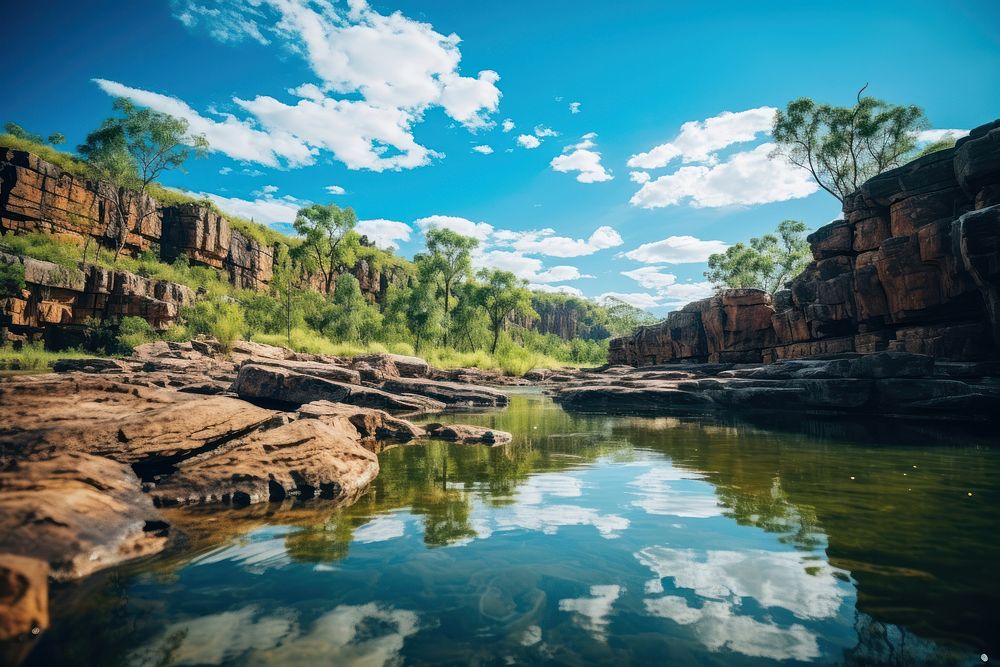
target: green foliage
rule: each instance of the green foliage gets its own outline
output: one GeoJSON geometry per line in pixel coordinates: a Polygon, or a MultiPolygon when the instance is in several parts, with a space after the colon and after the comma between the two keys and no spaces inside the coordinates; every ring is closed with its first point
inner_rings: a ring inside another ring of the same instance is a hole
{"type": "Polygon", "coordinates": [[[428,282],[418,282],[411,287],[393,292],[387,299],[386,308],[386,319],[397,332],[408,331],[418,353],[428,344],[433,344],[444,332],[444,315],[442,306],[436,297],[434,284],[428,282]]]}
{"type": "Polygon", "coordinates": [[[444,342],[447,347],[451,310],[451,297],[453,289],[463,280],[471,277],[471,253],[478,245],[478,240],[464,236],[447,228],[431,228],[426,233],[427,253],[416,257],[416,263],[423,279],[439,282],[444,298],[443,310],[445,322],[444,342]]]}
{"type": "Polygon", "coordinates": [[[92,355],[73,350],[67,350],[55,352],[46,350],[41,342],[24,344],[17,348],[10,344],[0,346],[0,370],[7,371],[44,371],[50,368],[56,360],[74,358],[86,358],[92,355]]]}
{"type": "Polygon", "coordinates": [[[245,336],[247,328],[244,312],[237,302],[227,299],[204,299],[182,310],[181,315],[190,334],[195,335],[204,335],[216,337],[225,350],[231,349],[233,343],[245,336]]]}
{"type": "MultiPolygon", "coordinates": [[[[73,154],[59,150],[43,143],[34,141],[16,136],[9,133],[0,134],[0,145],[13,150],[29,152],[48,162],[53,164],[76,176],[87,177],[90,173],[86,163],[73,154]]],[[[0,155],[0,160],[5,156],[0,155]]]]}
{"type": "Polygon", "coordinates": [[[612,297],[608,297],[603,301],[606,312],[607,327],[613,336],[624,336],[631,335],[641,326],[651,324],[658,319],[651,314],[622,300],[612,297]]]}
{"type": "Polygon", "coordinates": [[[39,135],[29,132],[21,126],[13,122],[7,122],[4,126],[5,132],[17,138],[30,142],[40,144],[44,143],[44,139],[39,135]]]}
{"type": "Polygon", "coordinates": [[[917,131],[928,125],[923,112],[918,106],[896,106],[873,97],[862,96],[867,85],[858,92],[856,105],[849,107],[838,107],[827,104],[819,104],[808,98],[797,98],[776,114],[772,133],[777,146],[776,153],[784,156],[797,166],[807,169],[821,187],[842,202],[868,179],[886,170],[901,165],[912,156],[917,131]]]}
{"type": "Polygon", "coordinates": [[[538,316],[531,308],[531,294],[525,287],[526,281],[519,280],[513,273],[499,270],[482,269],[477,276],[483,281],[474,294],[475,302],[484,309],[489,320],[493,338],[490,349],[491,353],[496,353],[500,335],[510,318],[515,315],[530,317],[538,316]]]}
{"type": "Polygon", "coordinates": [[[804,223],[786,219],[778,225],[775,233],[751,238],[748,245],[741,242],[729,247],[725,252],[711,255],[708,260],[709,271],[704,274],[708,279],[719,287],[746,288],[757,288],[772,293],[782,288],[787,281],[802,271],[811,259],[810,249],[805,237],[806,228],[804,223]]]}
{"type": "Polygon", "coordinates": [[[377,307],[367,301],[361,291],[358,280],[352,275],[346,273],[338,276],[332,299],[331,318],[324,330],[332,339],[342,342],[358,342],[365,344],[372,342],[380,335],[382,316],[377,307]]]}
{"type": "Polygon", "coordinates": [[[360,238],[353,230],[358,220],[352,208],[341,209],[333,204],[325,205],[315,204],[300,209],[294,223],[295,230],[304,237],[302,244],[297,250],[296,258],[308,271],[319,271],[323,278],[324,292],[328,293],[332,290],[337,271],[340,267],[353,265],[360,238]]]}
{"type": "Polygon", "coordinates": [[[934,153],[954,147],[957,141],[955,137],[947,134],[945,137],[939,140],[929,143],[916,154],[913,158],[919,158],[934,153]]]}
{"type": "Polygon", "coordinates": [[[82,257],[82,248],[74,243],[63,240],[57,237],[41,233],[33,233],[22,235],[6,235],[0,243],[0,248],[7,248],[13,253],[44,261],[52,262],[68,269],[77,269],[82,257]]]}
{"type": "Polygon", "coordinates": [[[131,354],[135,348],[141,345],[158,339],[157,333],[143,317],[125,316],[118,325],[117,339],[117,348],[115,352],[125,355],[131,354]]]}
{"type": "Polygon", "coordinates": [[[19,262],[6,263],[0,259],[0,298],[15,296],[19,296],[21,292],[25,287],[24,272],[24,266],[19,262]]]}

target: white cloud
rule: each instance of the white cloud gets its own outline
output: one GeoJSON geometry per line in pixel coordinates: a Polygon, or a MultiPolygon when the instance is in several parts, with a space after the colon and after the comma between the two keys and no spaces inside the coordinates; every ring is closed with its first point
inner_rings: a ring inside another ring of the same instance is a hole
{"type": "Polygon", "coordinates": [[[284,222],[292,222],[295,218],[299,209],[310,202],[293,198],[281,198],[275,197],[271,194],[263,194],[257,198],[252,200],[224,196],[212,193],[203,193],[191,192],[191,196],[210,200],[224,212],[265,224],[284,222]]]}
{"type": "Polygon", "coordinates": [[[231,167],[224,167],[220,169],[219,169],[218,173],[221,175],[227,175],[231,173],[233,171],[231,167]]]}
{"type": "Polygon", "coordinates": [[[685,305],[691,302],[706,298],[715,294],[716,290],[715,286],[711,282],[705,281],[698,282],[676,283],[662,289],[659,293],[664,303],[663,305],[675,308],[685,305]]]}
{"type": "Polygon", "coordinates": [[[563,154],[554,158],[550,164],[555,171],[567,173],[577,171],[576,180],[582,183],[602,182],[612,180],[613,176],[601,165],[601,153],[593,149],[597,147],[594,141],[597,135],[593,133],[588,133],[582,137],[582,142],[564,148],[563,154]]]}
{"type": "Polygon", "coordinates": [[[961,129],[931,129],[918,132],[916,136],[916,141],[920,143],[932,143],[946,138],[957,139],[969,134],[969,130],[961,129]]]}
{"type": "Polygon", "coordinates": [[[261,0],[251,3],[224,0],[209,11],[192,0],[183,3],[176,16],[188,26],[203,26],[220,41],[231,42],[247,37],[263,43],[276,38],[291,52],[303,57],[319,81],[288,89],[301,99],[289,105],[267,95],[231,100],[250,115],[242,120],[231,114],[214,113],[220,120],[205,117],[178,99],[97,79],[98,85],[111,95],[129,97],[139,104],[186,119],[195,133],[205,134],[213,150],[273,167],[284,164],[293,167],[312,164],[320,150],[328,150],[349,168],[377,170],[413,168],[427,164],[440,154],[415,142],[411,127],[423,120],[425,111],[440,106],[448,116],[471,129],[490,126],[489,117],[499,106],[498,73],[485,69],[473,77],[459,75],[459,36],[436,33],[431,25],[407,18],[399,12],[383,16],[361,0],[351,1],[346,8],[321,0],[261,0]]]}
{"type": "Polygon", "coordinates": [[[472,148],[473,151],[484,155],[488,155],[493,153],[494,151],[492,147],[488,145],[477,145],[472,148]]]}
{"type": "Polygon", "coordinates": [[[539,139],[532,135],[522,134],[517,137],[518,144],[523,147],[529,149],[533,149],[539,147],[541,143],[539,139]]]}
{"type": "Polygon", "coordinates": [[[627,529],[630,524],[628,519],[614,514],[602,515],[596,509],[567,505],[551,504],[553,505],[516,505],[510,514],[497,517],[497,528],[501,530],[520,529],[538,531],[549,535],[557,533],[559,527],[567,526],[590,525],[596,528],[601,537],[612,539],[619,537],[621,532],[627,529]]]}
{"type": "Polygon", "coordinates": [[[641,293],[635,292],[631,293],[615,292],[604,292],[595,299],[599,303],[604,303],[609,299],[615,299],[629,304],[641,309],[647,309],[654,308],[660,305],[658,298],[647,293],[641,293]]]}
{"type": "Polygon", "coordinates": [[[378,516],[354,531],[352,541],[360,543],[373,543],[386,541],[401,537],[405,534],[406,526],[405,522],[392,516],[378,516]]]}
{"type": "Polygon", "coordinates": [[[641,171],[632,171],[629,175],[629,179],[633,182],[639,184],[645,184],[651,179],[651,175],[647,172],[641,171]]]}
{"type": "Polygon", "coordinates": [[[581,103],[577,101],[569,103],[569,109],[571,114],[575,114],[580,113],[581,109],[581,103]]]}
{"type": "Polygon", "coordinates": [[[509,118],[502,120],[502,131],[505,133],[512,131],[516,126],[513,120],[509,118]]]}
{"type": "Polygon", "coordinates": [[[342,195],[346,194],[346,190],[342,186],[334,185],[324,187],[326,192],[331,195],[342,195]]]}
{"type": "Polygon", "coordinates": [[[372,219],[358,222],[355,229],[358,233],[364,235],[378,247],[383,249],[394,250],[398,249],[399,242],[409,240],[412,230],[406,223],[383,219],[372,219]]]}
{"type": "Polygon", "coordinates": [[[711,254],[725,252],[728,246],[724,242],[716,240],[702,240],[692,236],[671,236],[662,240],[643,244],[633,250],[624,253],[624,257],[645,263],[667,263],[672,264],[705,262],[711,254]]]}
{"type": "Polygon", "coordinates": [[[677,279],[675,275],[667,273],[663,273],[661,267],[643,267],[629,271],[623,271],[622,275],[629,277],[639,283],[641,287],[649,289],[662,289],[675,284],[677,279]]]}
{"type": "Polygon", "coordinates": [[[685,476],[673,468],[665,467],[654,467],[631,482],[629,486],[637,489],[639,498],[631,503],[632,506],[640,508],[649,514],[690,518],[709,518],[721,515],[722,511],[710,484],[704,483],[705,491],[700,493],[688,489],[676,490],[666,482],[684,480],[685,476]]]}
{"type": "Polygon", "coordinates": [[[534,129],[535,136],[541,138],[554,137],[559,136],[559,133],[554,130],[543,125],[536,125],[534,129]]]}
{"type": "Polygon", "coordinates": [[[272,194],[278,191],[280,187],[273,185],[265,185],[253,194],[272,194]]]}
{"type": "Polygon", "coordinates": [[[484,222],[476,222],[457,216],[433,215],[416,220],[414,224],[423,232],[430,228],[437,227],[449,229],[463,235],[475,238],[481,242],[486,240],[493,232],[493,226],[484,222]]]}
{"type": "Polygon", "coordinates": [[[590,587],[590,597],[563,599],[558,602],[560,611],[572,612],[574,616],[574,621],[600,641],[606,640],[608,627],[614,603],[621,594],[622,588],[618,585],[596,585],[590,587]]]}
{"type": "Polygon", "coordinates": [[[509,244],[519,252],[557,257],[574,257],[590,255],[601,250],[621,246],[624,241],[615,229],[609,226],[603,226],[595,230],[588,239],[575,239],[567,237],[555,236],[555,230],[550,228],[520,232],[501,230],[495,236],[501,245],[509,244]]]}
{"type": "Polygon", "coordinates": [[[593,277],[581,273],[577,267],[566,265],[560,265],[545,269],[541,260],[526,256],[518,252],[493,250],[476,256],[475,260],[478,265],[512,272],[519,278],[532,283],[549,283],[562,282],[593,277]]]}
{"type": "Polygon", "coordinates": [[[702,121],[690,121],[683,124],[678,135],[673,141],[656,146],[647,152],[633,155],[627,163],[629,167],[639,169],[653,169],[665,167],[676,158],[680,157],[684,163],[703,162],[714,163],[716,159],[714,153],[730,145],[754,140],[758,134],[770,132],[777,109],[766,106],[739,112],[725,112],[702,121]]]}
{"type": "Polygon", "coordinates": [[[817,191],[818,186],[806,170],[796,167],[780,156],[769,157],[776,145],[765,143],[749,151],[734,154],[727,161],[709,166],[688,166],[644,184],[629,201],[632,205],[644,208],[658,208],[689,201],[695,208],[761,204],[805,197],[817,191]]]}

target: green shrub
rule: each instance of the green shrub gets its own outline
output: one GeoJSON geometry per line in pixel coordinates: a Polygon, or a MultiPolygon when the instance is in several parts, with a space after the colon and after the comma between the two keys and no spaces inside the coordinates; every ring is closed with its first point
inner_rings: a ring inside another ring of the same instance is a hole
{"type": "Polygon", "coordinates": [[[132,316],[123,317],[119,324],[116,338],[117,348],[114,352],[125,355],[131,354],[137,346],[159,339],[157,333],[144,318],[132,316]]]}
{"type": "Polygon", "coordinates": [[[12,296],[18,296],[25,287],[24,274],[24,268],[22,264],[18,262],[8,263],[0,263],[0,298],[12,296]]]}
{"type": "Polygon", "coordinates": [[[193,335],[205,335],[215,337],[226,351],[231,349],[233,343],[245,337],[247,327],[243,312],[239,305],[235,302],[227,300],[205,299],[198,302],[182,311],[182,317],[188,332],[193,335]]]}
{"type": "Polygon", "coordinates": [[[9,344],[0,347],[0,370],[41,371],[49,369],[54,362],[60,359],[73,358],[81,358],[92,356],[75,350],[68,350],[56,352],[45,350],[42,343],[23,344],[18,350],[9,344]]]}
{"type": "Polygon", "coordinates": [[[0,243],[0,249],[7,248],[16,254],[54,263],[68,269],[77,269],[82,259],[82,247],[71,242],[54,236],[40,233],[32,233],[23,235],[6,235],[0,243]]]}
{"type": "Polygon", "coordinates": [[[8,133],[0,134],[0,145],[15,150],[31,152],[44,160],[58,166],[66,171],[78,176],[87,177],[89,172],[86,164],[76,156],[68,152],[59,150],[51,146],[24,138],[20,138],[8,133]]]}

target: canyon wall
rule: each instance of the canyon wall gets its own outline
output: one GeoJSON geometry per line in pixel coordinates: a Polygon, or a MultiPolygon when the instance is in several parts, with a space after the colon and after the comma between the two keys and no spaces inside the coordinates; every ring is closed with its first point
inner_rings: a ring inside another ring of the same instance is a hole
{"type": "Polygon", "coordinates": [[[728,289],[669,314],[665,320],[609,342],[609,362],[640,366],[682,361],[756,363],[850,352],[868,353],[884,350],[915,352],[951,360],[979,360],[1000,358],[1000,124],[999,120],[974,130],[950,149],[934,153],[872,178],[844,202],[844,218],[820,228],[808,237],[814,259],[804,271],[773,296],[759,290],[728,289]]]}

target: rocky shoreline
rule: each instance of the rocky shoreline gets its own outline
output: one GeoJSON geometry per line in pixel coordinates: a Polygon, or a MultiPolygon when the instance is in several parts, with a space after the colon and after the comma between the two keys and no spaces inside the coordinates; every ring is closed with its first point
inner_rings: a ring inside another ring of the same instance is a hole
{"type": "Polygon", "coordinates": [[[620,414],[686,414],[723,411],[741,413],[787,413],[889,418],[900,417],[910,420],[950,420],[989,423],[1000,409],[1000,362],[944,362],[927,355],[898,352],[879,352],[866,355],[851,353],[819,358],[783,361],[770,364],[669,364],[639,367],[611,365],[570,376],[552,391],[554,400],[566,410],[620,414]]]}
{"type": "Polygon", "coordinates": [[[36,635],[48,625],[48,581],[72,581],[131,559],[161,552],[174,534],[159,508],[186,505],[244,505],[289,499],[327,498],[346,504],[356,500],[380,471],[376,453],[388,446],[427,438],[498,447],[511,441],[511,435],[468,425],[415,425],[402,416],[477,408],[503,408],[508,396],[487,386],[522,381],[472,369],[438,371],[419,358],[383,354],[344,359],[295,353],[283,348],[241,342],[225,355],[213,340],[185,343],[156,342],[139,347],[131,358],[66,360],[56,364],[55,373],[0,378],[0,403],[4,405],[0,444],[0,641],[36,635]]]}

